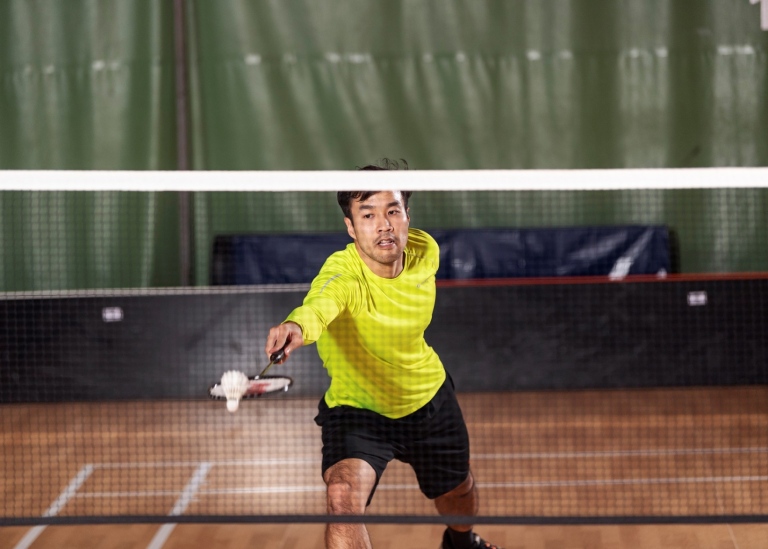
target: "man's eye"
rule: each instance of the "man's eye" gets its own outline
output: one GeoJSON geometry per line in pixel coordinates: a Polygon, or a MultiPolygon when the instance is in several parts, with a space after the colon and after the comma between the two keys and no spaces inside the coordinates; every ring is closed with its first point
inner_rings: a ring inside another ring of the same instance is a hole
{"type": "Polygon", "coordinates": [[[373,214],[364,214],[363,217],[365,219],[369,219],[373,217],[373,214]]]}

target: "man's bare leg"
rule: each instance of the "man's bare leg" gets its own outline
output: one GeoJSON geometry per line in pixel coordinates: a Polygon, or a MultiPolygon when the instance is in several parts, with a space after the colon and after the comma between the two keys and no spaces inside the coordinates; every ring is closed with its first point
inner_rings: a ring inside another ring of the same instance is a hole
{"type": "MultiPolygon", "coordinates": [[[[447,493],[435,499],[435,506],[441,515],[451,515],[476,516],[480,506],[474,479],[471,471],[465,480],[454,489],[447,493]]],[[[449,524],[448,528],[457,532],[465,532],[466,542],[469,543],[470,530],[472,530],[472,524],[449,524]]],[[[446,531],[446,535],[450,532],[451,531],[446,531]]]]}
{"type": "MultiPolygon", "coordinates": [[[[365,513],[367,501],[376,481],[376,474],[373,468],[364,460],[353,458],[340,461],[328,469],[323,477],[327,487],[327,512],[331,515],[341,515],[350,514],[361,515],[365,513]]],[[[347,524],[334,522],[327,525],[325,536],[326,545],[327,549],[371,549],[371,544],[365,524],[347,524]]]]}
{"type": "MultiPolygon", "coordinates": [[[[441,515],[466,516],[477,516],[479,509],[479,500],[476,486],[471,471],[466,479],[458,486],[449,492],[435,499],[435,505],[437,510],[441,515]]],[[[450,524],[449,527],[457,531],[466,532],[472,529],[472,525],[456,525],[450,524]]]]}

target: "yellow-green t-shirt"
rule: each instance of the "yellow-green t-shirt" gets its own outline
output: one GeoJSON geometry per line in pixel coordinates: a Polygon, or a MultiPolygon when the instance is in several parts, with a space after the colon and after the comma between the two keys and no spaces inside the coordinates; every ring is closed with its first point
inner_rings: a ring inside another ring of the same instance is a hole
{"type": "Polygon", "coordinates": [[[445,379],[445,370],[437,354],[425,341],[424,333],[432,318],[436,294],[435,277],[439,263],[439,248],[434,239],[425,232],[411,228],[404,252],[404,268],[397,277],[390,279],[375,275],[363,261],[353,243],[328,258],[315,279],[302,305],[291,312],[287,319],[301,326],[305,344],[317,342],[318,352],[332,381],[324,399],[329,407],[344,405],[370,410],[391,418],[399,418],[414,412],[431,400],[445,379]]]}

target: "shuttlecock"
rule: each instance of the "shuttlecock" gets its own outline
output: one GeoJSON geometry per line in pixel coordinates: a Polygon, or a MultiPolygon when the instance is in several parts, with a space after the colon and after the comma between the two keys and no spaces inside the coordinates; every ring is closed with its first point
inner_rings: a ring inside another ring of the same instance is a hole
{"type": "Polygon", "coordinates": [[[229,412],[236,412],[239,406],[239,402],[247,390],[249,383],[247,376],[243,372],[231,370],[224,373],[221,379],[221,386],[227,399],[227,408],[229,412]]]}

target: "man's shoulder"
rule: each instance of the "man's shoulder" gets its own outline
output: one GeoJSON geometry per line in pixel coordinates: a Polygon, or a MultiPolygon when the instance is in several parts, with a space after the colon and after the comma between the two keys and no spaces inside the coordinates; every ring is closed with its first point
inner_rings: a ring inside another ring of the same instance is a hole
{"type": "Polygon", "coordinates": [[[312,288],[323,293],[330,287],[337,289],[347,287],[352,283],[359,281],[361,276],[360,267],[361,261],[356,257],[357,253],[353,245],[337,251],[328,256],[312,282],[312,288]]]}
{"type": "Polygon", "coordinates": [[[323,266],[323,269],[331,269],[347,273],[357,272],[359,269],[359,263],[357,251],[354,247],[354,244],[349,244],[344,248],[333,253],[327,258],[323,266]]]}
{"type": "Polygon", "coordinates": [[[435,253],[439,254],[439,247],[435,239],[425,231],[414,228],[409,228],[409,235],[407,248],[409,248],[418,255],[425,256],[435,253]]]}
{"type": "Polygon", "coordinates": [[[413,258],[409,261],[410,269],[421,271],[424,270],[434,273],[439,269],[440,255],[439,246],[434,238],[426,232],[418,229],[411,228],[409,231],[409,241],[406,250],[406,254],[413,258]]]}

